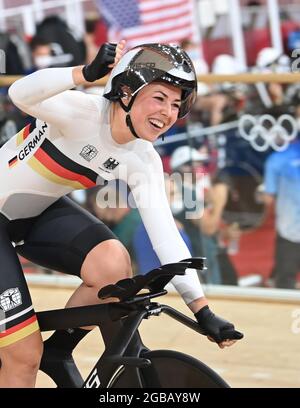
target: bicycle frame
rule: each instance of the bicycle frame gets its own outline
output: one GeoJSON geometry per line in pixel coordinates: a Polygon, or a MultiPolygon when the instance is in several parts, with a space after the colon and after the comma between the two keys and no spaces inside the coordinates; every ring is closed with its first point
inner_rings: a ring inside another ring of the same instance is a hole
{"type": "Polygon", "coordinates": [[[138,297],[131,301],[70,308],[53,310],[49,311],[37,312],[37,316],[41,331],[55,330],[89,326],[93,325],[99,327],[105,343],[105,350],[85,380],[81,384],[77,383],[69,384],[56,384],[60,387],[108,388],[111,381],[122,366],[130,366],[138,368],[145,367],[150,365],[150,361],[144,358],[139,357],[142,351],[149,350],[142,342],[138,330],[142,320],[154,316],[159,316],[162,312],[166,314],[199,333],[203,334],[196,322],[167,305],[150,302],[150,298],[163,295],[166,291],[138,297]]]}
{"type": "MultiPolygon", "coordinates": [[[[37,315],[41,331],[64,329],[92,326],[99,326],[105,345],[105,350],[88,376],[85,382],[77,376],[67,375],[60,375],[61,381],[60,387],[84,387],[88,388],[97,387],[105,388],[109,386],[111,380],[119,368],[123,366],[129,366],[137,368],[147,367],[151,364],[150,360],[140,357],[141,352],[150,350],[142,342],[138,330],[142,320],[163,312],[197,332],[202,333],[197,323],[169,306],[150,302],[154,298],[166,294],[165,285],[176,275],[184,275],[187,268],[194,268],[202,270],[204,266],[203,258],[189,258],[173,264],[168,264],[153,270],[145,275],[119,281],[115,284],[106,286],[100,290],[98,296],[102,299],[119,297],[119,302],[77,307],[40,312],[37,315]],[[143,288],[148,288],[149,292],[142,294],[138,294],[143,288]]],[[[64,368],[65,372],[71,374],[70,369],[64,368]]]]}

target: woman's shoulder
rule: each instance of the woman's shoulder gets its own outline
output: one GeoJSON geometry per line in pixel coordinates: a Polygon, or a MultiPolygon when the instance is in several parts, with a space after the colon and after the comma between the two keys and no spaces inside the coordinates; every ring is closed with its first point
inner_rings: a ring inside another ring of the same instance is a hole
{"type": "Polygon", "coordinates": [[[136,143],[135,153],[139,156],[140,160],[145,164],[152,164],[156,166],[158,166],[162,165],[161,159],[159,154],[158,153],[155,149],[152,143],[144,140],[137,140],[136,143]]]}
{"type": "Polygon", "coordinates": [[[74,89],[70,90],[67,90],[54,97],[59,97],[64,103],[70,107],[83,109],[84,110],[97,111],[101,111],[103,104],[101,95],[92,94],[88,93],[83,90],[79,89],[74,89]]]}

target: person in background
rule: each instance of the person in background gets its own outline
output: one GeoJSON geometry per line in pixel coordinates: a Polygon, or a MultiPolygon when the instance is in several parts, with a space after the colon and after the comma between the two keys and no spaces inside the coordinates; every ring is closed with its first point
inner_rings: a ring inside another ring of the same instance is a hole
{"type": "Polygon", "coordinates": [[[31,72],[33,72],[40,69],[48,68],[55,65],[53,56],[54,57],[51,46],[51,43],[37,36],[34,36],[31,41],[30,44],[31,53],[33,65],[31,72]]]}
{"type": "Polygon", "coordinates": [[[0,147],[12,137],[15,135],[18,129],[25,126],[29,118],[13,106],[8,96],[0,93],[0,147]]]}
{"type": "Polygon", "coordinates": [[[132,248],[133,237],[138,226],[141,222],[141,218],[137,209],[136,206],[132,206],[128,199],[129,195],[128,186],[120,180],[111,182],[99,189],[93,189],[90,195],[89,193],[87,207],[91,213],[107,225],[118,238],[126,248],[131,255],[133,253],[132,248]]]}
{"type": "Polygon", "coordinates": [[[26,55],[21,55],[27,53],[28,57],[30,53],[26,44],[24,40],[15,35],[11,35],[10,33],[0,31],[0,50],[5,53],[5,71],[6,75],[23,75],[26,70],[26,55]]]}
{"type": "MultiPolygon", "coordinates": [[[[134,257],[136,263],[137,273],[143,275],[154,269],[160,267],[161,263],[152,247],[147,231],[141,219],[140,222],[135,231],[133,237],[132,246],[134,257]]],[[[181,236],[187,247],[193,256],[197,255],[194,251],[191,240],[188,233],[185,228],[185,225],[181,222],[177,216],[178,214],[178,203],[180,208],[182,208],[181,201],[181,196],[179,202],[178,198],[178,194],[174,180],[170,179],[170,177],[165,177],[165,185],[170,206],[177,227],[181,236]]]]}
{"type": "MultiPolygon", "coordinates": [[[[208,126],[214,126],[237,119],[243,111],[245,103],[245,87],[240,84],[225,83],[215,85],[205,94],[199,96],[196,103],[193,108],[193,112],[194,118],[198,112],[199,120],[208,126]]],[[[225,54],[220,54],[214,59],[212,66],[212,74],[225,75],[237,74],[243,72],[243,68],[233,56],[225,54]]]]}
{"type": "Polygon", "coordinates": [[[225,285],[237,285],[238,281],[237,272],[228,255],[235,255],[238,251],[238,243],[241,233],[238,223],[234,222],[230,224],[225,224],[222,217],[227,203],[230,192],[230,186],[222,180],[218,179],[213,180],[211,189],[207,198],[207,204],[205,208],[201,225],[204,233],[208,236],[215,240],[217,249],[216,249],[221,278],[221,283],[225,285]]]}
{"type": "Polygon", "coordinates": [[[88,63],[92,62],[97,54],[99,48],[96,43],[95,32],[99,19],[96,17],[92,17],[85,20],[85,28],[84,41],[86,49],[86,63],[88,63]]]}
{"type": "Polygon", "coordinates": [[[231,188],[228,180],[216,175],[212,176],[208,172],[209,157],[207,153],[199,151],[188,146],[184,146],[175,150],[171,158],[170,164],[173,171],[180,173],[184,181],[182,194],[181,207],[177,205],[177,211],[174,215],[183,225],[192,243],[193,253],[197,256],[206,256],[206,260],[207,270],[205,276],[200,277],[208,283],[217,284],[237,285],[237,274],[228,256],[228,252],[233,251],[233,243],[236,243],[239,239],[241,232],[238,226],[234,223],[228,225],[224,223],[222,218],[225,207],[228,201],[231,188]],[[194,199],[197,204],[194,210],[193,217],[187,217],[187,208],[184,196],[190,197],[189,191],[195,191],[194,199]],[[187,174],[195,176],[194,180],[186,177],[187,174]]]}
{"type": "Polygon", "coordinates": [[[272,276],[275,280],[275,284],[276,288],[295,289],[296,285],[297,274],[300,270],[300,165],[300,140],[299,139],[291,143],[286,150],[272,153],[267,159],[265,164],[264,185],[265,202],[268,207],[275,206],[275,212],[276,230],[277,234],[275,246],[275,256],[272,276]]]}
{"type": "MultiPolygon", "coordinates": [[[[246,106],[246,111],[255,114],[270,114],[276,116],[276,112],[279,111],[279,114],[290,112],[290,108],[286,101],[285,94],[289,88],[289,85],[278,83],[264,83],[258,82],[248,87],[248,96],[246,106]]],[[[250,71],[254,73],[278,73],[278,74],[290,72],[291,68],[290,58],[273,47],[265,47],[259,51],[256,60],[256,66],[250,71]]]]}
{"type": "Polygon", "coordinates": [[[217,244],[215,236],[216,228],[211,225],[218,226],[218,222],[213,219],[217,211],[218,201],[213,205],[213,209],[208,212],[206,208],[208,195],[212,195],[210,175],[207,170],[207,165],[209,161],[208,153],[204,149],[200,150],[187,146],[183,146],[176,149],[172,154],[170,163],[172,171],[180,175],[181,186],[177,186],[177,194],[173,203],[173,215],[183,226],[191,241],[193,256],[204,256],[206,259],[207,270],[199,276],[202,281],[213,284],[221,284],[221,275],[217,257],[217,244]],[[193,209],[188,201],[190,201],[190,197],[194,200],[194,204],[193,209]]]}
{"type": "Polygon", "coordinates": [[[51,42],[51,39],[41,35],[42,34],[38,34],[32,38],[30,42],[30,46],[33,64],[31,72],[33,72],[36,70],[48,68],[53,67],[59,67],[70,66],[72,61],[73,57],[71,53],[65,53],[60,43],[51,42]]]}
{"type": "Polygon", "coordinates": [[[85,63],[86,57],[86,50],[83,38],[76,33],[67,24],[60,16],[51,15],[44,18],[36,27],[36,36],[42,39],[51,45],[54,54],[57,58],[57,62],[54,66],[67,67],[85,63]]]}
{"type": "Polygon", "coordinates": [[[192,61],[194,65],[195,70],[197,77],[202,74],[206,74],[209,72],[209,68],[207,63],[204,58],[200,45],[190,39],[184,39],[181,43],[181,48],[188,54],[192,61]]]}

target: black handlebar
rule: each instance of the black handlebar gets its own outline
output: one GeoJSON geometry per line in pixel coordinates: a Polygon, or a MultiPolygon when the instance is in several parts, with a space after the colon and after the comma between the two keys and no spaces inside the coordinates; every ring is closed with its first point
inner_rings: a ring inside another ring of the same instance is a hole
{"type": "Polygon", "coordinates": [[[186,316],[180,312],[171,307],[167,305],[161,305],[161,308],[162,312],[173,318],[186,326],[199,333],[203,335],[207,335],[200,327],[198,323],[192,319],[186,316]]]}
{"type": "Polygon", "coordinates": [[[128,300],[132,298],[143,289],[149,289],[149,293],[161,292],[169,281],[176,275],[184,275],[187,268],[192,268],[202,270],[204,269],[204,258],[196,257],[194,258],[185,259],[179,262],[167,264],[153,270],[144,275],[139,275],[133,278],[123,279],[114,284],[103,287],[98,293],[98,297],[101,299],[106,299],[112,297],[118,298],[122,301],[128,300]]]}

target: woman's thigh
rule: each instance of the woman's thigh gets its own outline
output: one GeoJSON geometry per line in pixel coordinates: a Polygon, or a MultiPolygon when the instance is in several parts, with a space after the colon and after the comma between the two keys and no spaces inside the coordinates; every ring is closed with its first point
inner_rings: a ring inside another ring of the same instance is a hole
{"type": "Polygon", "coordinates": [[[107,240],[116,239],[115,235],[111,232],[109,228],[98,219],[68,198],[64,197],[59,200],[42,213],[35,221],[26,237],[23,245],[17,246],[18,253],[33,262],[44,267],[58,271],[79,276],[83,262],[90,251],[100,243],[107,240]]]}

